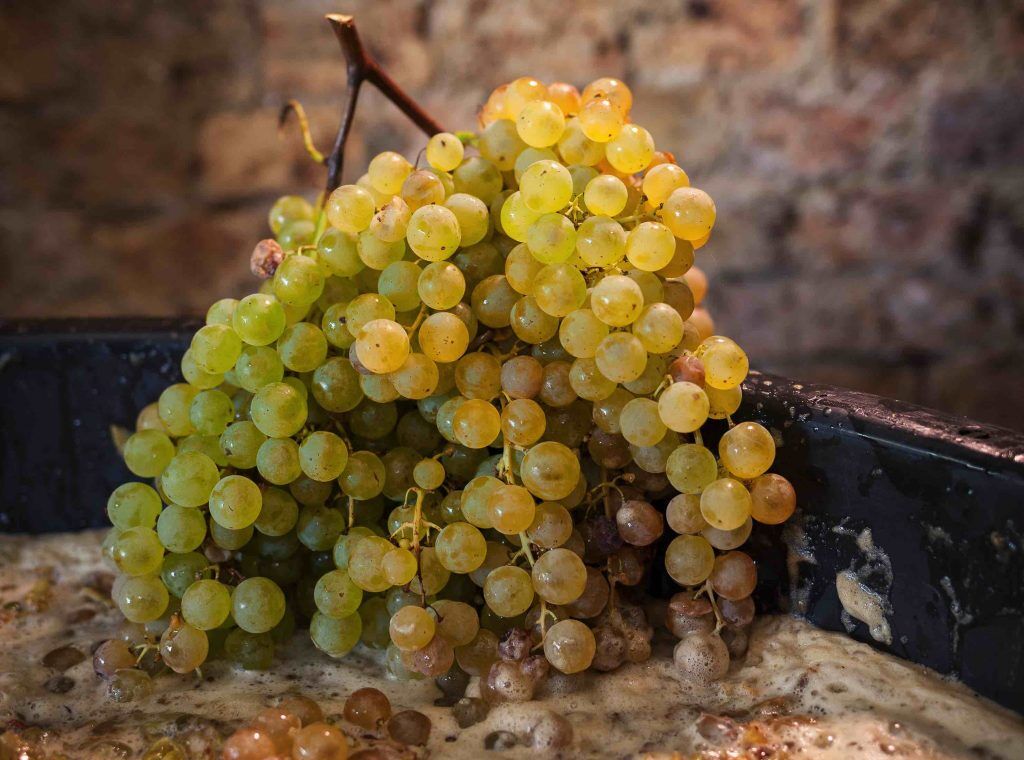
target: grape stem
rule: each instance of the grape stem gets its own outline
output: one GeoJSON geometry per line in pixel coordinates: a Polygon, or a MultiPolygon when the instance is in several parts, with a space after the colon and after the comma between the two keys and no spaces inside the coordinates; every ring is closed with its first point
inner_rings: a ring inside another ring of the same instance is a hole
{"type": "Polygon", "coordinates": [[[535,563],[530,545],[530,541],[525,531],[522,531],[518,534],[521,542],[521,550],[520,552],[526,559],[531,568],[533,567],[535,563]]]}
{"type": "Polygon", "coordinates": [[[705,593],[712,607],[716,620],[716,626],[713,633],[718,634],[724,625],[724,622],[716,601],[715,595],[711,587],[710,580],[707,580],[697,594],[705,593]]]}
{"type": "Polygon", "coordinates": [[[352,16],[341,14],[327,14],[326,19],[331,25],[346,60],[348,92],[340,126],[331,151],[324,162],[328,171],[325,193],[329,194],[340,185],[343,166],[344,151],[351,128],[360,89],[365,80],[373,85],[393,103],[429,137],[444,131],[443,127],[429,115],[385,72],[363,45],[352,16]]]}

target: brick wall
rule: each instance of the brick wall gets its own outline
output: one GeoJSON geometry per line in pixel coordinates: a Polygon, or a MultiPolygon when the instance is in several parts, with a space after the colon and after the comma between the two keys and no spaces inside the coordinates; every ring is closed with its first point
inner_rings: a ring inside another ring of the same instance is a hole
{"type": "MultiPolygon", "coordinates": [[[[274,128],[277,109],[290,96],[306,104],[322,148],[335,128],[344,70],[322,12],[354,12],[364,36],[400,82],[447,126],[464,129],[491,87],[524,73],[583,84],[598,73],[624,77],[636,93],[634,114],[718,202],[720,224],[699,260],[713,278],[710,304],[722,330],[743,342],[761,368],[891,395],[1024,429],[1024,6],[1011,0],[708,0],[532,2],[464,1],[176,0],[70,0],[45,13],[27,0],[12,0],[0,6],[0,316],[174,314],[202,311],[213,298],[251,288],[246,263],[253,241],[264,233],[264,212],[277,193],[314,191],[322,179],[293,132],[281,139],[274,128]]],[[[414,156],[423,140],[389,103],[367,90],[347,160],[352,180],[375,151],[398,147],[414,156]]]]}

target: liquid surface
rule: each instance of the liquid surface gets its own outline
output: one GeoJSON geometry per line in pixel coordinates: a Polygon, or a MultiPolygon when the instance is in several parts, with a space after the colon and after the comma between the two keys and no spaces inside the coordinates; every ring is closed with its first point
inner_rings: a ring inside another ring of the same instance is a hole
{"type": "MultiPolygon", "coordinates": [[[[449,758],[536,757],[537,751],[528,746],[530,728],[551,710],[572,722],[575,739],[560,757],[663,758],[1024,758],[1024,720],[924,668],[881,654],[840,634],[821,631],[796,618],[769,616],[755,622],[748,652],[718,684],[698,685],[682,682],[671,659],[671,641],[656,642],[654,658],[644,664],[625,666],[614,673],[551,677],[539,701],[495,706],[483,722],[460,730],[448,708],[433,706],[440,693],[430,680],[399,683],[385,679],[379,654],[360,648],[343,660],[331,660],[314,649],[306,637],[293,637],[270,672],[245,672],[217,660],[203,667],[203,678],[166,674],[156,677],[151,698],[120,705],[107,696],[107,683],[93,673],[91,650],[115,629],[120,618],[101,589],[111,579],[99,560],[99,534],[89,532],[33,538],[0,536],[0,731],[11,726],[48,752],[82,759],[136,757],[161,736],[171,736],[200,758],[236,727],[281,695],[301,691],[319,701],[328,717],[339,715],[346,696],[359,687],[373,686],[387,692],[395,710],[413,708],[428,714],[434,727],[427,748],[392,755],[449,758]],[[503,751],[485,751],[485,739],[497,730],[518,735],[523,743],[503,751]],[[85,656],[77,663],[72,653],[50,654],[69,646],[85,656]]],[[[339,726],[364,747],[377,739],[341,721],[339,726]]]]}

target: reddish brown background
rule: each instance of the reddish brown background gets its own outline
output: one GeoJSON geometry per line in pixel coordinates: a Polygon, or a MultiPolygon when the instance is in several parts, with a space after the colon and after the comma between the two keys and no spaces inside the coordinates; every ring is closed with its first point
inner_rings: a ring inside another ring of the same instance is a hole
{"type": "MultiPolygon", "coordinates": [[[[322,148],[333,131],[344,86],[337,45],[320,16],[329,10],[356,13],[363,35],[398,80],[450,128],[469,128],[475,110],[493,86],[523,73],[584,83],[599,73],[624,77],[636,93],[634,115],[718,201],[719,225],[699,261],[713,277],[710,305],[723,331],[741,340],[761,368],[891,395],[1024,429],[1024,4],[1007,0],[674,0],[663,2],[571,2],[231,0],[70,0],[54,5],[8,0],[0,9],[0,316],[177,314],[201,312],[213,298],[252,288],[245,264],[271,200],[282,191],[314,193],[322,173],[305,159],[294,133],[279,139],[274,118],[283,100],[298,96],[309,110],[322,148]]],[[[354,180],[373,151],[397,147],[414,156],[423,140],[381,97],[367,92],[347,161],[354,180]]]]}

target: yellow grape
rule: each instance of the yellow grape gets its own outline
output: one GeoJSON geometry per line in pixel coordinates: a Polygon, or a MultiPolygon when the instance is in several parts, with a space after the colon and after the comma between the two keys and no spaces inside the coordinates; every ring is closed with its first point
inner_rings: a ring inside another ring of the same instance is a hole
{"type": "Polygon", "coordinates": [[[730,478],[720,478],[705,487],[701,495],[701,512],[708,524],[721,530],[733,530],[740,527],[751,514],[752,501],[749,491],[740,481],[730,478]]]}
{"type": "Polygon", "coordinates": [[[715,222],[716,210],[714,202],[706,192],[693,187],[683,187],[675,189],[664,202],[661,213],[663,223],[679,238],[692,241],[709,234],[715,222]]]}

